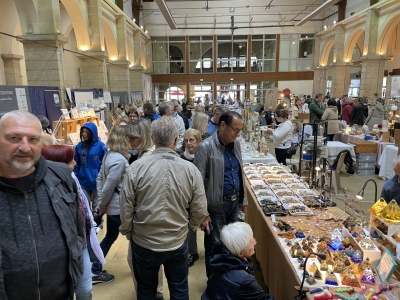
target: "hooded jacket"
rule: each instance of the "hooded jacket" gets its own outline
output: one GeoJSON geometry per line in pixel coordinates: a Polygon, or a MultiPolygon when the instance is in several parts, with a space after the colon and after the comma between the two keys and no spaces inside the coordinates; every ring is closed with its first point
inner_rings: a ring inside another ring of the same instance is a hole
{"type": "Polygon", "coordinates": [[[78,179],[83,190],[97,190],[96,183],[96,179],[100,170],[103,158],[107,150],[103,142],[99,141],[97,127],[94,123],[88,122],[83,125],[81,129],[81,134],[83,128],[89,129],[92,133],[92,140],[90,143],[83,141],[79,142],[75,148],[75,154],[74,158],[76,165],[74,169],[74,173],[78,179]]]}
{"type": "Polygon", "coordinates": [[[222,241],[219,241],[215,247],[213,255],[210,260],[211,276],[207,283],[207,287],[205,292],[202,296],[201,300],[240,300],[238,299],[247,300],[273,300],[274,298],[261,288],[257,283],[254,276],[255,272],[252,266],[251,260],[247,258],[243,259],[233,255],[223,243],[222,241]]]}
{"type": "Polygon", "coordinates": [[[353,103],[352,101],[348,101],[343,103],[342,104],[342,120],[346,121],[347,124],[351,124],[352,122],[351,115],[353,108],[353,103]]]}
{"type": "Polygon", "coordinates": [[[324,111],[324,109],[320,107],[319,102],[318,104],[317,100],[313,99],[309,105],[310,115],[310,123],[320,123],[322,115],[323,115],[324,111]]]}
{"type": "Polygon", "coordinates": [[[152,110],[148,111],[144,114],[143,118],[147,119],[151,122],[153,122],[153,121],[158,119],[159,117],[160,119],[160,116],[156,111],[152,110]]]}
{"type": "Polygon", "coordinates": [[[377,124],[381,124],[384,119],[384,109],[381,103],[377,102],[369,111],[368,117],[367,118],[365,122],[366,125],[368,126],[369,130],[372,130],[374,125],[377,124]]]}
{"type": "Polygon", "coordinates": [[[338,132],[339,132],[338,114],[338,110],[336,106],[328,106],[323,115],[321,119],[323,121],[327,120],[328,122],[327,134],[334,134],[338,132]]]}
{"type": "Polygon", "coordinates": [[[66,164],[47,161],[41,157],[35,166],[35,171],[27,178],[20,178],[24,182],[32,180],[32,184],[27,191],[22,191],[16,188],[6,179],[0,179],[0,290],[0,300],[73,299],[73,289],[82,273],[82,262],[81,257],[83,249],[84,237],[83,223],[80,215],[76,185],[66,164]]]}

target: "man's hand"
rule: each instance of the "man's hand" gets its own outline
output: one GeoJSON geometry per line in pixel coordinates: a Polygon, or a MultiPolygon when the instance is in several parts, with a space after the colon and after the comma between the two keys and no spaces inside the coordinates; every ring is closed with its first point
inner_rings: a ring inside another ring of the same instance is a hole
{"type": "Polygon", "coordinates": [[[103,206],[105,207],[99,207],[99,214],[101,215],[105,214],[107,210],[107,206],[103,206]]]}
{"type": "Polygon", "coordinates": [[[209,223],[210,221],[211,223],[211,218],[208,216],[206,216],[200,226],[201,230],[206,232],[208,236],[210,234],[209,223]]]}
{"type": "Polygon", "coordinates": [[[247,212],[247,206],[240,206],[239,209],[239,211],[243,211],[241,212],[245,213],[247,212]]]}

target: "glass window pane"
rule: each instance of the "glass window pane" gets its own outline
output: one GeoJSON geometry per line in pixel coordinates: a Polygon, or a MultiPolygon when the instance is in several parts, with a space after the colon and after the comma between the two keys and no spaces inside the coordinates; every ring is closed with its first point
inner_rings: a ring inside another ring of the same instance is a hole
{"type": "Polygon", "coordinates": [[[291,35],[289,34],[281,34],[280,37],[281,40],[289,40],[291,37],[291,35]]]}
{"type": "Polygon", "coordinates": [[[251,60],[251,72],[262,72],[262,60],[257,60],[256,57],[252,57],[251,60]]]}
{"type": "Polygon", "coordinates": [[[168,63],[166,62],[153,62],[153,73],[156,74],[167,74],[168,72],[168,63]]]}
{"type": "Polygon", "coordinates": [[[276,41],[276,35],[265,35],[265,37],[264,35],[265,39],[275,39],[276,41]]]}
{"type": "Polygon", "coordinates": [[[199,42],[190,42],[189,45],[190,49],[189,47],[190,60],[197,60],[201,59],[202,54],[201,51],[201,43],[199,42]]]}
{"type": "Polygon", "coordinates": [[[299,70],[302,71],[311,71],[313,67],[313,59],[299,59],[299,70]]]}
{"type": "Polygon", "coordinates": [[[169,41],[171,42],[172,41],[183,41],[183,42],[185,41],[185,37],[183,35],[182,37],[180,36],[176,37],[169,37],[169,41]]]}
{"type": "Polygon", "coordinates": [[[218,43],[218,58],[229,57],[233,56],[232,55],[232,47],[230,42],[226,42],[222,43],[218,43]]]}
{"type": "Polygon", "coordinates": [[[261,71],[266,72],[275,72],[275,68],[276,62],[275,60],[264,60],[263,66],[263,70],[261,71]]]}
{"type": "Polygon", "coordinates": [[[261,41],[252,41],[252,57],[256,57],[258,59],[262,59],[263,57],[263,42],[261,41]]]}
{"type": "Polygon", "coordinates": [[[168,56],[167,49],[167,43],[154,43],[152,44],[153,48],[153,52],[152,56],[153,61],[166,61],[168,56]]]}
{"type": "Polygon", "coordinates": [[[185,43],[175,43],[177,42],[171,43],[170,41],[169,46],[169,59],[172,60],[185,60],[185,43]]]}
{"type": "Polygon", "coordinates": [[[297,58],[298,56],[298,45],[297,41],[292,41],[290,45],[291,46],[290,57],[291,58],[297,58]]]}
{"type": "Polygon", "coordinates": [[[212,67],[212,63],[211,59],[207,58],[206,57],[203,61],[203,68],[210,68],[212,67]]]}
{"type": "Polygon", "coordinates": [[[300,40],[299,45],[299,58],[313,58],[314,54],[314,40],[312,39],[308,40],[300,40]]]}
{"type": "Polygon", "coordinates": [[[291,34],[291,39],[297,39],[295,40],[299,39],[299,35],[297,34],[291,34]]]}
{"type": "Polygon", "coordinates": [[[179,62],[170,62],[170,73],[185,73],[185,62],[177,61],[179,62]]]}
{"type": "Polygon", "coordinates": [[[198,36],[189,36],[189,41],[200,41],[200,38],[202,37],[198,36]]]}
{"type": "Polygon", "coordinates": [[[264,59],[271,59],[275,58],[276,48],[276,41],[265,41],[264,48],[264,59]]]}
{"type": "Polygon", "coordinates": [[[211,40],[212,41],[213,40],[213,36],[202,36],[202,40],[204,41],[205,40],[211,40]]]}
{"type": "Polygon", "coordinates": [[[297,60],[291,60],[290,63],[289,71],[297,71],[297,60]]]}
{"type": "Polygon", "coordinates": [[[201,73],[201,61],[191,61],[189,64],[190,67],[189,72],[189,73],[193,74],[194,73],[201,73]]]}
{"type": "Polygon", "coordinates": [[[280,60],[279,63],[279,71],[281,72],[285,72],[289,70],[289,61],[287,60],[280,60]]]}
{"type": "Polygon", "coordinates": [[[152,39],[151,40],[155,42],[157,41],[158,42],[167,41],[167,38],[165,37],[152,37],[152,39]]]}
{"type": "Polygon", "coordinates": [[[280,41],[280,59],[289,58],[290,48],[290,41],[280,41]]]}
{"type": "Polygon", "coordinates": [[[247,35],[237,35],[239,36],[234,36],[234,40],[247,40],[247,35]]]}
{"type": "Polygon", "coordinates": [[[201,45],[202,53],[202,57],[203,59],[206,58],[212,59],[213,57],[213,46],[212,48],[213,43],[211,42],[203,42],[201,45]]]}
{"type": "Polygon", "coordinates": [[[263,40],[263,35],[252,35],[252,41],[257,40],[263,40]]]}
{"type": "Polygon", "coordinates": [[[233,46],[233,55],[231,56],[239,58],[240,57],[246,58],[247,56],[247,43],[245,42],[242,42],[238,43],[234,43],[233,46]]]}
{"type": "Polygon", "coordinates": [[[217,40],[219,41],[220,40],[230,40],[233,38],[230,36],[217,36],[217,40]]]}

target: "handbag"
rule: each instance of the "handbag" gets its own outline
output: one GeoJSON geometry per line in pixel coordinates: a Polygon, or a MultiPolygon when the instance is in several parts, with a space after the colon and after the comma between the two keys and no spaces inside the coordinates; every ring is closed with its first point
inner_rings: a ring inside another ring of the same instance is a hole
{"type": "Polygon", "coordinates": [[[290,147],[287,149],[287,153],[289,156],[293,156],[296,153],[297,149],[297,147],[300,145],[297,143],[292,143],[290,147]]]}

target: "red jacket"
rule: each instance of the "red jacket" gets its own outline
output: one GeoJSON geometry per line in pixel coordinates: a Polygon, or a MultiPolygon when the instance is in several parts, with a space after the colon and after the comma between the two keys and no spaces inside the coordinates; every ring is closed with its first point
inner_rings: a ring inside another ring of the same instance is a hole
{"type": "Polygon", "coordinates": [[[352,123],[351,118],[351,113],[353,109],[353,102],[351,101],[346,102],[342,103],[342,120],[346,121],[347,124],[351,124],[352,123]]]}

